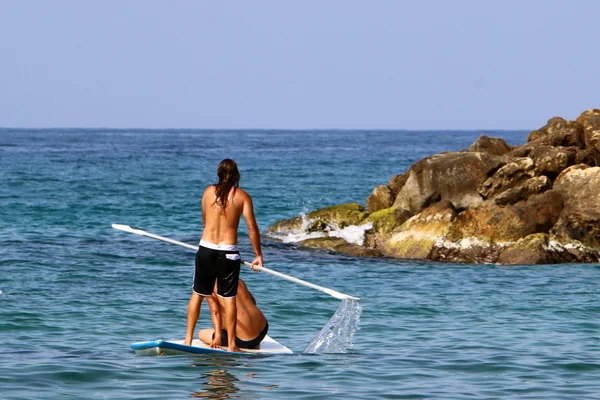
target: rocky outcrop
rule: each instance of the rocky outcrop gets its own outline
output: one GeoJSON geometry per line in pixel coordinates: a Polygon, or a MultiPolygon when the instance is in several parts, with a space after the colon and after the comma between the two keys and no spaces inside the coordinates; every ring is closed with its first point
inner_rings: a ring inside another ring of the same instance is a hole
{"type": "Polygon", "coordinates": [[[468,151],[473,152],[481,152],[488,153],[494,155],[501,156],[506,154],[512,150],[511,146],[508,145],[503,139],[497,138],[491,138],[485,135],[481,135],[476,142],[473,143],[468,149],[468,151]]]}
{"type": "Polygon", "coordinates": [[[378,257],[383,255],[381,251],[376,249],[362,246],[350,243],[348,243],[345,239],[337,237],[324,237],[322,238],[315,238],[302,240],[298,244],[306,247],[323,250],[327,250],[355,257],[378,257]]]}
{"type": "Polygon", "coordinates": [[[389,186],[385,185],[379,185],[374,189],[372,194],[368,197],[366,205],[369,212],[372,212],[388,208],[393,205],[395,197],[392,191],[389,186]]]}
{"type": "Polygon", "coordinates": [[[444,153],[425,158],[412,165],[406,173],[406,179],[402,187],[398,191],[392,207],[417,213],[436,202],[447,200],[457,209],[463,209],[471,205],[483,201],[476,189],[482,183],[497,169],[505,163],[504,158],[487,153],[477,152],[460,152],[456,153],[444,153]]]}
{"type": "Polygon", "coordinates": [[[586,246],[594,248],[600,248],[600,167],[589,167],[585,165],[577,165],[569,168],[561,173],[555,182],[554,189],[563,197],[565,206],[552,230],[554,234],[563,238],[574,239],[586,246]]]}
{"type": "Polygon", "coordinates": [[[532,159],[528,157],[518,157],[503,166],[478,187],[478,192],[482,197],[484,199],[492,198],[514,188],[516,186],[523,186],[523,183],[528,181],[535,176],[534,167],[534,163],[532,159]]]}
{"type": "Polygon", "coordinates": [[[349,203],[336,206],[332,206],[310,212],[305,218],[300,217],[295,217],[290,219],[279,221],[268,228],[267,232],[275,233],[280,232],[286,232],[296,230],[303,229],[309,232],[320,231],[325,231],[332,228],[342,228],[353,225],[359,225],[367,218],[368,214],[360,204],[356,203],[349,203]]]}
{"type": "Polygon", "coordinates": [[[543,127],[537,130],[532,131],[528,136],[527,142],[535,142],[536,145],[545,144],[552,146],[563,146],[584,148],[585,146],[583,131],[584,133],[584,128],[580,122],[565,120],[559,117],[554,117],[543,127]]]}
{"type": "Polygon", "coordinates": [[[442,240],[447,234],[451,226],[451,222],[455,220],[457,216],[455,209],[448,200],[438,202],[417,215],[412,217],[399,227],[398,230],[394,230],[388,239],[384,241],[383,253],[387,255],[400,258],[423,259],[427,259],[438,241],[442,240]]]}
{"type": "Polygon", "coordinates": [[[577,122],[584,127],[584,141],[585,147],[591,154],[595,161],[595,165],[600,165],[600,109],[591,109],[583,113],[577,118],[577,122]]]}
{"type": "Polygon", "coordinates": [[[302,246],[361,256],[385,256],[410,259],[478,263],[523,264],[538,264],[584,262],[600,262],[600,109],[592,109],[582,113],[574,122],[558,117],[550,119],[546,125],[529,133],[526,144],[511,147],[501,139],[482,136],[465,151],[436,154],[416,162],[403,173],[392,177],[387,184],[376,186],[366,202],[366,209],[356,203],[339,205],[314,211],[305,216],[280,221],[268,229],[275,235],[298,230],[314,236],[298,243],[302,246]],[[357,231],[361,239],[356,241],[357,231]]]}
{"type": "Polygon", "coordinates": [[[515,243],[505,249],[499,254],[498,263],[503,264],[547,264],[552,263],[552,258],[547,250],[549,247],[549,238],[547,234],[543,233],[535,233],[520,239],[515,243]]]}

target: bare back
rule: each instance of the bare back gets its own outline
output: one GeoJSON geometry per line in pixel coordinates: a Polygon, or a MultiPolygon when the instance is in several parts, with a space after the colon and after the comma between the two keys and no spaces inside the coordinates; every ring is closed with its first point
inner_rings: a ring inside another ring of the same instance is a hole
{"type": "MultiPolygon", "coordinates": [[[[240,278],[238,289],[238,293],[236,297],[237,309],[237,325],[236,336],[242,340],[251,340],[257,337],[265,327],[267,321],[265,316],[257,306],[253,297],[247,288],[246,284],[240,278]]],[[[225,312],[223,305],[223,299],[215,295],[220,304],[225,316],[225,312]]]]}
{"type": "Polygon", "coordinates": [[[232,188],[228,196],[227,206],[223,209],[216,203],[216,196],[215,185],[207,187],[202,198],[202,211],[204,226],[202,240],[215,244],[222,245],[235,245],[238,241],[238,228],[240,219],[243,214],[248,226],[249,232],[252,236],[252,229],[258,230],[255,220],[251,198],[245,191],[239,188],[232,188]]]}

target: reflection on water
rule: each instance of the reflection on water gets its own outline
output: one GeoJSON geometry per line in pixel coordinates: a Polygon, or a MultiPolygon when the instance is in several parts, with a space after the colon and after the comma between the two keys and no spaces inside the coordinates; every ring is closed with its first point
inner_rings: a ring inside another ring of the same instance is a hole
{"type": "Polygon", "coordinates": [[[240,390],[235,383],[239,381],[237,378],[224,369],[216,369],[202,375],[202,378],[207,380],[204,384],[205,390],[192,393],[190,397],[196,398],[217,399],[222,399],[239,398],[240,396],[235,394],[240,390]]]}
{"type": "Polygon", "coordinates": [[[242,364],[233,357],[225,356],[220,354],[218,355],[209,355],[192,358],[192,366],[199,367],[209,371],[201,374],[203,390],[191,393],[190,397],[196,398],[217,399],[222,399],[239,398],[240,396],[235,394],[240,390],[236,385],[239,379],[227,371],[242,364]]]}
{"type": "MultiPolygon", "coordinates": [[[[253,367],[253,362],[263,357],[254,354],[251,361],[240,355],[235,356],[231,356],[220,354],[206,354],[206,355],[190,357],[192,361],[191,366],[196,367],[200,367],[202,372],[200,376],[201,380],[202,390],[190,393],[190,397],[196,398],[215,399],[229,399],[246,397],[239,393],[241,389],[238,387],[240,380],[235,374],[239,375],[243,374],[242,379],[253,379],[258,378],[257,374],[249,371],[253,367]]],[[[263,389],[270,390],[279,389],[280,386],[276,384],[265,385],[263,389]]]]}
{"type": "Polygon", "coordinates": [[[237,356],[233,356],[225,354],[213,354],[207,353],[200,356],[190,356],[191,361],[192,361],[191,365],[195,367],[202,367],[217,368],[221,367],[230,368],[236,367],[242,365],[242,360],[236,358],[237,356]]]}

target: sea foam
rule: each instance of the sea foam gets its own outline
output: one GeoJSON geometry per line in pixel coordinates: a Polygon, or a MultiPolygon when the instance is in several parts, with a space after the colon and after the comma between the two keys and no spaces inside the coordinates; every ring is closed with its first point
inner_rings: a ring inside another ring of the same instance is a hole
{"type": "Polygon", "coordinates": [[[330,237],[339,237],[352,244],[363,245],[365,237],[365,232],[373,227],[372,221],[361,225],[353,225],[341,228],[335,223],[330,224],[322,231],[310,232],[309,228],[315,221],[315,219],[308,218],[306,214],[301,213],[302,223],[299,228],[291,230],[270,233],[270,236],[279,240],[285,243],[296,243],[304,240],[317,238],[330,237]]]}

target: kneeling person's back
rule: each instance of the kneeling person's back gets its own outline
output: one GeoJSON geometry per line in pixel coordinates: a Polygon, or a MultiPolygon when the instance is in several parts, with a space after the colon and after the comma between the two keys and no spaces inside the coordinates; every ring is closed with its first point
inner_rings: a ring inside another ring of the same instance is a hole
{"type": "MultiPolygon", "coordinates": [[[[268,330],[268,323],[266,318],[257,305],[254,297],[248,289],[244,281],[240,279],[238,285],[238,290],[236,298],[237,307],[236,318],[236,325],[237,325],[235,342],[239,348],[259,348],[260,344],[267,334],[268,330]]],[[[204,329],[199,332],[199,339],[213,347],[226,347],[229,343],[229,339],[227,331],[223,326],[222,321],[227,319],[224,299],[216,294],[216,287],[212,297],[214,300],[213,304],[219,304],[210,308],[213,315],[213,323],[222,331],[220,335],[215,335],[215,330],[211,329],[204,329]]]]}

